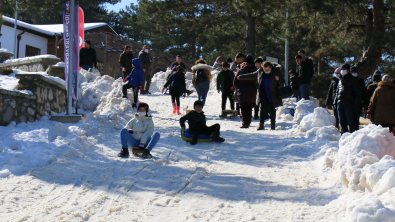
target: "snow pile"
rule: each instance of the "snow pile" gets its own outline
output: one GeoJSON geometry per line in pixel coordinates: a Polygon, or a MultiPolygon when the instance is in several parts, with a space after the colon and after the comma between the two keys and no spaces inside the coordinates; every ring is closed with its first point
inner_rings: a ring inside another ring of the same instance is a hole
{"type": "Polygon", "coordinates": [[[3,62],[6,63],[23,62],[27,62],[42,58],[49,58],[60,59],[54,55],[44,54],[46,55],[40,55],[29,57],[14,59],[9,59],[3,62]]]}
{"type": "Polygon", "coordinates": [[[9,49],[1,48],[0,48],[0,52],[7,53],[13,53],[8,50],[9,49]]]}
{"type": "Polygon", "coordinates": [[[314,108],[314,112],[307,115],[302,119],[299,126],[302,131],[306,131],[315,127],[334,126],[335,124],[335,119],[334,115],[330,114],[326,109],[321,107],[314,108]]]}
{"type": "Polygon", "coordinates": [[[301,100],[294,105],[296,105],[295,110],[294,118],[294,122],[297,122],[299,125],[303,118],[309,114],[314,112],[314,109],[317,107],[312,101],[303,99],[301,100]]]}
{"type": "Polygon", "coordinates": [[[56,64],[52,66],[59,67],[65,67],[65,63],[63,62],[59,62],[56,64]]]}
{"type": "Polygon", "coordinates": [[[82,82],[81,85],[81,97],[79,97],[80,102],[80,107],[86,110],[95,110],[96,108],[100,103],[100,101],[101,97],[109,93],[113,88],[114,78],[111,77],[106,75],[100,77],[96,77],[96,78],[91,74],[86,74],[86,78],[93,79],[95,79],[91,82],[82,82]]]}
{"type": "Polygon", "coordinates": [[[59,122],[58,122],[54,124],[53,127],[50,128],[48,132],[48,141],[53,142],[58,136],[65,137],[66,137],[69,132],[69,131],[68,127],[63,124],[59,122]]]}

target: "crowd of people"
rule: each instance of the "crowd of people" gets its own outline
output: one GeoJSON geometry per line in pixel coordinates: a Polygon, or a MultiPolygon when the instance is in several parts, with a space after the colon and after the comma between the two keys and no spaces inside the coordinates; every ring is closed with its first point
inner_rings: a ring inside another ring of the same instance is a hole
{"type": "MultiPolygon", "coordinates": [[[[257,130],[265,130],[264,121],[270,118],[271,129],[275,131],[276,123],[276,108],[282,105],[282,99],[277,90],[284,86],[285,82],[279,65],[268,61],[264,61],[262,57],[258,57],[254,60],[252,56],[238,53],[233,62],[230,57],[225,61],[221,56],[217,57],[212,67],[203,59],[197,60],[192,68],[192,83],[197,93],[198,100],[194,104],[194,110],[179,119],[182,133],[186,130],[184,122],[188,121],[189,131],[193,136],[190,144],[195,145],[198,141],[199,135],[212,135],[212,141],[217,142],[225,141],[220,135],[220,125],[206,126],[206,119],[203,111],[212,79],[211,70],[219,70],[216,81],[217,91],[222,94],[221,110],[226,110],[227,99],[231,110],[235,110],[235,101],[238,113],[242,119],[242,124],[240,128],[249,128],[253,118],[261,120],[257,130]],[[254,116],[251,114],[254,108],[254,116]]],[[[378,70],[373,75],[372,80],[366,83],[358,74],[358,67],[345,64],[335,69],[333,77],[329,87],[325,104],[326,108],[332,110],[336,120],[336,127],[340,129],[342,133],[358,131],[362,114],[366,114],[372,123],[386,127],[395,135],[395,80],[391,80],[389,75],[382,76],[378,70]]],[[[149,54],[149,48],[145,45],[140,52],[138,58],[134,58],[129,46],[124,46],[124,50],[119,59],[124,81],[122,90],[124,99],[127,97],[127,90],[131,88],[133,92],[133,108],[137,109],[136,115],[121,131],[122,150],[119,154],[120,157],[129,157],[128,147],[137,147],[144,150],[142,157],[147,158],[152,157],[150,151],[160,139],[159,133],[154,133],[154,123],[148,113],[149,108],[148,104],[141,102],[137,105],[139,89],[141,94],[150,94],[149,89],[151,83],[152,73],[150,66],[152,60],[149,54]]],[[[304,50],[300,50],[295,57],[296,68],[289,71],[290,89],[294,98],[309,100],[310,84],[314,74],[313,61],[307,57],[304,50]]],[[[172,71],[163,87],[162,94],[166,88],[169,88],[173,110],[173,114],[180,115],[180,97],[191,94],[187,89],[185,80],[186,68],[181,56],[177,54],[176,61],[171,65],[172,71]]],[[[96,52],[90,46],[90,40],[85,40],[85,47],[80,50],[80,65],[87,70],[97,66],[96,52]]]]}

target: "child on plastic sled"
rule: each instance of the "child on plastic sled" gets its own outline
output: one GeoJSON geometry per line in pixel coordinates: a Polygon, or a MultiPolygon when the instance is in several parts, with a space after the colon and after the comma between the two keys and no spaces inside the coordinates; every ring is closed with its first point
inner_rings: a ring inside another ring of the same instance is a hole
{"type": "Polygon", "coordinates": [[[199,136],[199,134],[208,135],[214,134],[213,135],[213,142],[224,142],[225,140],[224,138],[220,137],[220,126],[219,124],[215,124],[209,127],[206,124],[206,120],[203,110],[202,112],[203,106],[203,102],[198,100],[194,102],[194,111],[189,112],[188,114],[180,118],[180,123],[182,134],[185,130],[185,121],[188,121],[189,126],[189,130],[193,135],[192,142],[191,140],[190,144],[193,145],[197,144],[199,136]]]}
{"type": "Polygon", "coordinates": [[[185,70],[182,66],[177,66],[177,72],[172,73],[163,87],[162,92],[163,93],[165,89],[169,86],[170,86],[170,92],[172,103],[173,108],[173,112],[171,113],[175,114],[180,115],[180,97],[182,94],[184,99],[186,96],[186,91],[185,74],[185,70]]]}
{"type": "Polygon", "coordinates": [[[152,158],[150,152],[159,140],[161,135],[158,132],[154,133],[154,124],[152,118],[152,116],[148,116],[149,107],[148,104],[141,102],[138,107],[138,112],[133,119],[128,122],[125,127],[121,130],[120,134],[122,146],[122,151],[117,155],[120,157],[129,157],[129,153],[128,148],[131,147],[138,147],[143,150],[142,158],[152,158]]]}
{"type": "Polygon", "coordinates": [[[127,98],[127,89],[132,88],[134,97],[133,106],[133,108],[137,108],[138,94],[139,89],[142,89],[142,85],[144,77],[144,73],[140,66],[141,66],[141,62],[139,58],[136,58],[132,60],[132,66],[133,68],[131,72],[123,81],[128,83],[124,84],[122,90],[123,94],[123,98],[127,98]]]}

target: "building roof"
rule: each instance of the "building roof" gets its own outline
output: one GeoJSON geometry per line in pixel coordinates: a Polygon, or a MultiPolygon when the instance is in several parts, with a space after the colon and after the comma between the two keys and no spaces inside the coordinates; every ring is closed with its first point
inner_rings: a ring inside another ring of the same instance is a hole
{"type": "MultiPolygon", "coordinates": [[[[18,28],[26,29],[41,33],[45,35],[53,36],[58,35],[62,35],[63,33],[63,24],[55,24],[41,25],[37,25],[31,24],[24,22],[18,20],[17,22],[18,28]]],[[[84,23],[84,30],[87,31],[102,27],[110,28],[116,35],[117,33],[106,23],[84,23]]],[[[15,19],[6,16],[2,16],[3,20],[6,22],[14,24],[15,23],[15,19]]]]}

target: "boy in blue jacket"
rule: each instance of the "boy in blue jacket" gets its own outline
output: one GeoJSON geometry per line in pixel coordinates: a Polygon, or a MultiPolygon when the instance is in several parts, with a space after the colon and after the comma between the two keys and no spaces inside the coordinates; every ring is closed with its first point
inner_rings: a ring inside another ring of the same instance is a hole
{"type": "Polygon", "coordinates": [[[144,73],[141,67],[141,62],[139,58],[136,58],[132,60],[132,66],[133,68],[131,72],[124,80],[128,84],[124,84],[122,90],[123,94],[123,98],[127,98],[127,89],[132,88],[134,97],[133,106],[133,108],[137,108],[136,104],[138,100],[138,90],[142,88],[142,84],[144,76],[144,73]]]}

